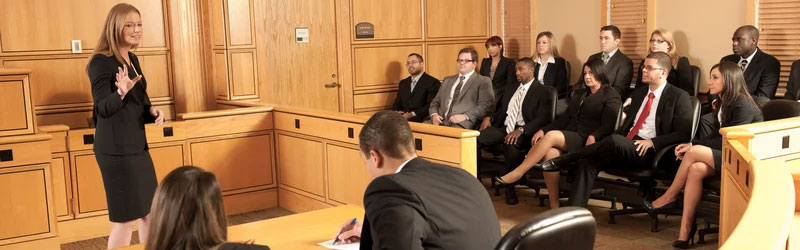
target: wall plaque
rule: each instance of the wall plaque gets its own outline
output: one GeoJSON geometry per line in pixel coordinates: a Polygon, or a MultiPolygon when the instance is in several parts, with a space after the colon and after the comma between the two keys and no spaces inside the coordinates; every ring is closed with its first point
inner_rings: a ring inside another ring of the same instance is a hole
{"type": "Polygon", "coordinates": [[[374,25],[370,23],[366,22],[362,22],[357,24],[355,28],[356,30],[356,38],[359,39],[370,38],[374,38],[374,25]]]}

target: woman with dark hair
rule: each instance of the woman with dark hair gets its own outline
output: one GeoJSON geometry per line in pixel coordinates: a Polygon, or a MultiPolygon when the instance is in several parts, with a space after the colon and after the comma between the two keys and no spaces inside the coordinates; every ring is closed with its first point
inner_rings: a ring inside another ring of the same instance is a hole
{"type": "MultiPolygon", "coordinates": [[[[492,79],[492,85],[495,96],[495,103],[491,110],[497,112],[498,105],[499,101],[503,99],[504,92],[507,85],[515,85],[518,83],[516,77],[516,64],[515,60],[504,56],[504,47],[502,39],[498,36],[493,36],[486,40],[485,45],[488,54],[488,58],[484,58],[479,66],[479,71],[480,75],[486,76],[492,79]]],[[[488,114],[483,120],[480,126],[480,131],[491,125],[491,114],[488,114]]]]}
{"type": "Polygon", "coordinates": [[[268,250],[268,247],[259,245],[239,243],[227,243],[227,220],[219,184],[214,174],[193,166],[184,166],[171,171],[164,179],[156,191],[152,207],[151,226],[149,232],[149,240],[145,246],[145,250],[183,250],[187,249],[200,250],[268,250]]]}
{"type": "MultiPolygon", "coordinates": [[[[674,207],[681,190],[684,189],[683,212],[678,240],[673,243],[673,247],[687,249],[696,229],[694,222],[695,209],[701,198],[704,178],[720,174],[722,158],[722,136],[718,133],[708,137],[695,139],[690,143],[680,144],[675,149],[675,155],[682,161],[673,181],[665,193],[651,203],[644,201],[645,207],[653,214],[674,207]]],[[[720,98],[718,107],[714,112],[715,124],[715,131],[722,127],[734,126],[753,123],[762,121],[762,115],[757,105],[748,92],[742,70],[737,64],[723,61],[719,64],[713,66],[711,70],[708,85],[710,92],[720,98]]]]}
{"type": "Polygon", "coordinates": [[[147,83],[136,55],[131,52],[141,44],[142,34],[142,23],[140,12],[132,5],[122,3],[114,6],[108,14],[100,37],[87,65],[87,70],[90,81],[94,106],[93,110],[96,123],[94,147],[95,157],[100,169],[105,190],[109,219],[113,224],[108,241],[108,249],[129,245],[135,223],[140,220],[139,227],[139,238],[141,242],[147,242],[148,216],[151,202],[157,183],[154,167],[147,145],[144,124],[154,122],[159,125],[164,122],[164,112],[151,105],[146,89],[147,83]]]}
{"type": "MultiPolygon", "coordinates": [[[[514,183],[523,177],[528,170],[541,161],[557,157],[567,152],[576,150],[600,140],[613,133],[619,108],[621,104],[621,99],[617,91],[610,86],[606,74],[604,63],[600,58],[594,58],[586,62],[583,67],[585,87],[576,91],[565,113],[552,123],[534,134],[531,142],[533,146],[528,153],[521,165],[502,177],[495,177],[496,181],[502,184],[514,183]]],[[[545,182],[548,190],[551,209],[559,207],[558,198],[558,182],[560,177],[559,172],[544,172],[545,182]]]]}

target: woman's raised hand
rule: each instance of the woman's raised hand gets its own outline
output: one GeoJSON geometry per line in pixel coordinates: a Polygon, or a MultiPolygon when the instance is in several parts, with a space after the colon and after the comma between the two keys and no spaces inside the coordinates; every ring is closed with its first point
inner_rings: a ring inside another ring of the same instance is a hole
{"type": "Polygon", "coordinates": [[[133,88],[138,81],[143,77],[139,75],[132,79],[128,75],[128,71],[127,66],[122,66],[125,68],[118,67],[119,72],[116,75],[116,80],[115,85],[117,86],[119,93],[122,99],[127,94],[129,90],[133,88]]]}

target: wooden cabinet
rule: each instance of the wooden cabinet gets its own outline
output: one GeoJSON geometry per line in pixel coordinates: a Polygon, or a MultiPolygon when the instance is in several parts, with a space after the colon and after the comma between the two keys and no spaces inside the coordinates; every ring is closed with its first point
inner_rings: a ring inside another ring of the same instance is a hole
{"type": "Polygon", "coordinates": [[[64,152],[59,153],[53,153],[50,164],[52,172],[53,194],[54,204],[57,216],[59,221],[69,220],[74,218],[72,207],[72,194],[70,170],[69,157],[68,153],[64,152]]]}
{"type": "Polygon", "coordinates": [[[275,182],[273,170],[272,153],[272,134],[262,132],[197,139],[193,139],[188,142],[193,165],[207,170],[214,173],[220,183],[221,190],[226,194],[241,191],[274,187],[275,182]]]}
{"type": "Polygon", "coordinates": [[[72,177],[73,181],[72,186],[74,193],[75,218],[80,218],[107,214],[107,207],[105,190],[100,169],[96,161],[93,151],[89,150],[74,152],[69,152],[72,171],[72,177]]]}
{"type": "Polygon", "coordinates": [[[328,196],[330,200],[340,203],[347,204],[363,205],[363,196],[367,186],[372,178],[369,174],[361,158],[359,149],[357,145],[343,144],[326,144],[327,159],[328,187],[328,196]]]}
{"type": "Polygon", "coordinates": [[[325,181],[324,158],[324,148],[321,139],[299,135],[295,135],[279,132],[277,136],[277,153],[279,178],[281,187],[293,190],[312,198],[324,201],[325,194],[324,185],[325,181]]]}
{"type": "Polygon", "coordinates": [[[256,42],[255,29],[254,8],[252,0],[208,0],[209,2],[211,36],[214,49],[212,58],[213,76],[217,99],[228,100],[258,99],[259,79],[257,71],[256,42]]]}
{"type": "Polygon", "coordinates": [[[29,77],[30,71],[21,69],[6,69],[0,68],[0,108],[0,132],[0,136],[5,136],[31,134],[35,132],[35,125],[33,115],[33,109],[29,77]]]}

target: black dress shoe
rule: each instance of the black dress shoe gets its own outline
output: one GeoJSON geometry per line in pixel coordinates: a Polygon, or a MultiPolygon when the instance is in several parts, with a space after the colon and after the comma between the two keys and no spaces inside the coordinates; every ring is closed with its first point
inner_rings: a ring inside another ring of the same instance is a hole
{"type": "Polygon", "coordinates": [[[515,189],[514,185],[509,185],[507,186],[506,187],[506,203],[509,205],[515,205],[519,203],[517,195],[515,189]]]}
{"type": "MultiPolygon", "coordinates": [[[[689,249],[690,245],[694,243],[694,235],[697,229],[697,228],[696,224],[692,224],[692,226],[689,234],[689,238],[686,240],[677,240],[673,242],[673,248],[684,249],[689,249]]],[[[672,204],[675,202],[671,203],[672,204]]]]}
{"type": "Polygon", "coordinates": [[[553,172],[560,171],[560,167],[558,163],[558,158],[552,158],[554,159],[549,159],[542,162],[540,166],[537,167],[540,169],[546,172],[553,172]]]}
{"type": "Polygon", "coordinates": [[[654,215],[664,212],[671,209],[675,208],[677,203],[676,201],[673,201],[667,204],[657,208],[653,207],[652,203],[649,202],[645,200],[642,200],[644,208],[648,211],[649,214],[654,215]]]}

